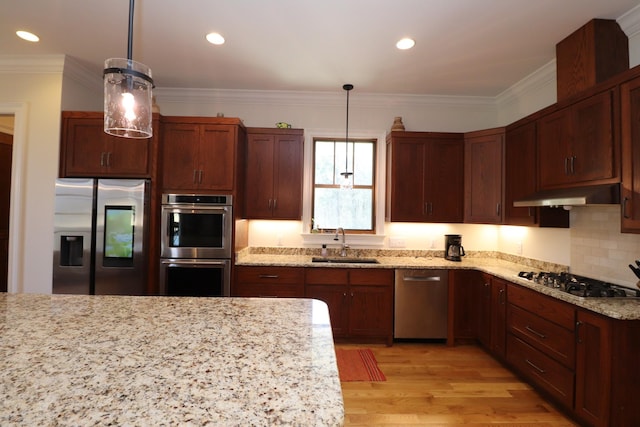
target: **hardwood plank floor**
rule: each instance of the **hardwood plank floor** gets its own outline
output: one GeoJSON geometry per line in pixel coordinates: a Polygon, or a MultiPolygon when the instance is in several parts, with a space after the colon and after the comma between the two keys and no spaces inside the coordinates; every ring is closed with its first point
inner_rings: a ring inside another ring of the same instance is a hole
{"type": "Polygon", "coordinates": [[[344,401],[346,426],[418,426],[452,426],[463,425],[482,426],[498,424],[522,427],[576,426],[567,418],[537,393],[479,347],[470,345],[450,347],[443,344],[395,343],[392,347],[373,345],[336,344],[336,348],[371,348],[381,369],[387,378],[386,382],[342,382],[342,388],[344,401]]]}

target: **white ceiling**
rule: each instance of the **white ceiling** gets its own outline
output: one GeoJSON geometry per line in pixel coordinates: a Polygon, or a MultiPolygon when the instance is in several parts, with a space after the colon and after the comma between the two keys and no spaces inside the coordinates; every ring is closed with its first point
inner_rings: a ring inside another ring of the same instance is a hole
{"type": "MultiPolygon", "coordinates": [[[[359,92],[427,95],[495,96],[553,59],[556,43],[593,18],[617,19],[638,5],[639,0],[199,0],[138,0],[135,5],[133,58],[151,67],[156,87],[304,91],[341,91],[342,83],[353,83],[359,92]],[[416,39],[416,47],[407,51],[397,51],[394,43],[404,35],[416,39]],[[228,41],[222,46],[211,45],[203,37],[212,30],[221,33],[228,41]]],[[[0,55],[68,54],[100,76],[105,58],[127,56],[129,0],[0,0],[0,55]],[[18,39],[14,32],[20,28],[39,34],[41,41],[35,45],[18,39]]]]}

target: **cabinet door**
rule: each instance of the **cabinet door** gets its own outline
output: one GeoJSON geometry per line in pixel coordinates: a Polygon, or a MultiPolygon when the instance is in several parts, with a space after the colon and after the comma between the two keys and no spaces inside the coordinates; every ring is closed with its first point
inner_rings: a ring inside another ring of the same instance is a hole
{"type": "Polygon", "coordinates": [[[607,318],[585,310],[578,310],[577,315],[576,378],[575,411],[579,417],[594,426],[608,426],[610,407],[612,365],[611,356],[612,341],[611,334],[611,321],[607,318]]]}
{"type": "Polygon", "coordinates": [[[608,179],[613,178],[617,175],[614,159],[612,112],[612,93],[608,91],[589,98],[576,104],[572,107],[573,120],[571,154],[569,161],[571,181],[576,183],[608,179]]]}
{"type": "Polygon", "coordinates": [[[247,139],[247,153],[245,203],[245,217],[255,219],[264,219],[272,217],[273,192],[273,180],[275,165],[274,153],[275,149],[275,137],[271,135],[249,133],[247,139]]]}
{"type": "Polygon", "coordinates": [[[303,168],[303,143],[302,136],[289,135],[278,135],[275,139],[275,163],[277,166],[273,174],[273,219],[283,219],[300,220],[302,212],[302,190],[303,168]]]}
{"type": "Polygon", "coordinates": [[[349,289],[350,306],[349,311],[349,335],[353,337],[390,337],[392,333],[392,326],[393,296],[391,286],[356,286],[352,285],[349,289]]]}
{"type": "Polygon", "coordinates": [[[478,339],[483,346],[488,349],[491,349],[491,332],[492,310],[491,276],[487,274],[483,274],[482,276],[484,280],[482,284],[479,288],[480,295],[478,311],[478,332],[477,330],[478,339]]]}
{"type": "Polygon", "coordinates": [[[106,148],[103,136],[104,133],[102,120],[95,118],[71,118],[67,119],[63,119],[63,127],[62,144],[64,160],[64,165],[61,171],[61,175],[65,177],[79,177],[86,176],[91,177],[98,176],[102,176],[106,167],[106,148]]]}
{"type": "Polygon", "coordinates": [[[491,350],[493,354],[501,358],[504,358],[506,353],[506,296],[507,282],[493,277],[491,284],[491,305],[492,309],[491,316],[491,350]]]}
{"type": "Polygon", "coordinates": [[[201,171],[198,184],[201,189],[212,190],[232,191],[234,184],[236,136],[235,127],[230,125],[201,125],[200,130],[199,154],[196,160],[197,170],[201,171]]]}
{"type": "Polygon", "coordinates": [[[162,170],[163,188],[166,190],[197,190],[198,186],[199,172],[195,166],[194,161],[198,158],[199,134],[199,126],[196,124],[188,124],[166,123],[163,130],[162,157],[162,170]]]}
{"type": "Polygon", "coordinates": [[[449,223],[462,222],[464,214],[464,173],[460,167],[464,162],[464,141],[461,134],[459,140],[442,140],[436,139],[428,141],[425,177],[427,188],[425,198],[427,215],[426,222],[445,222],[449,223]]]}
{"type": "Polygon", "coordinates": [[[479,303],[481,289],[484,283],[482,273],[474,270],[453,270],[449,277],[453,282],[453,309],[449,321],[453,323],[453,330],[454,340],[475,340],[478,335],[479,303]]]}
{"type": "Polygon", "coordinates": [[[621,196],[622,202],[621,217],[621,228],[622,232],[640,233],[640,77],[621,85],[621,112],[622,134],[622,173],[621,196]]]}
{"type": "Polygon", "coordinates": [[[426,213],[425,198],[426,185],[425,180],[425,167],[426,147],[424,142],[418,138],[403,138],[391,136],[391,142],[387,144],[388,164],[388,183],[387,200],[388,204],[387,215],[391,221],[424,222],[426,213]]]}
{"type": "Polygon", "coordinates": [[[350,297],[348,293],[348,285],[311,285],[307,284],[305,287],[305,297],[310,298],[317,299],[325,302],[328,306],[333,335],[335,337],[345,337],[348,335],[349,315],[349,301],[350,297]]]}
{"type": "Polygon", "coordinates": [[[504,132],[499,133],[465,136],[465,145],[464,173],[465,179],[465,222],[474,223],[491,223],[498,224],[502,222],[503,210],[503,154],[504,132]]]}
{"type": "Polygon", "coordinates": [[[151,162],[150,153],[152,149],[151,144],[151,139],[130,139],[105,135],[108,150],[107,159],[107,166],[109,170],[109,175],[123,177],[148,177],[151,173],[151,162]]]}
{"type": "Polygon", "coordinates": [[[540,119],[538,125],[538,176],[539,188],[544,189],[553,188],[570,182],[570,161],[571,153],[570,149],[571,137],[571,113],[569,108],[565,108],[540,119]]]}
{"type": "Polygon", "coordinates": [[[533,194],[536,190],[536,170],[537,166],[536,157],[536,122],[532,121],[516,128],[507,130],[505,140],[505,223],[512,225],[534,225],[536,221],[536,209],[529,207],[514,207],[513,202],[533,194]]]}

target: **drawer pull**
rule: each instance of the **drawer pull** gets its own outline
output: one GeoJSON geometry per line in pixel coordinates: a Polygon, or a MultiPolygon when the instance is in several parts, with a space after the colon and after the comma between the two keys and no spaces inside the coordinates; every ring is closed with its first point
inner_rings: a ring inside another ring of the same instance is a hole
{"type": "Polygon", "coordinates": [[[259,278],[271,279],[275,279],[279,278],[279,275],[271,275],[265,274],[261,274],[260,273],[259,278]]]}
{"type": "Polygon", "coordinates": [[[544,374],[546,371],[543,369],[542,369],[536,365],[528,359],[525,359],[525,362],[530,366],[540,373],[540,374],[544,374]]]}
{"type": "Polygon", "coordinates": [[[529,326],[526,326],[525,329],[535,335],[542,339],[546,339],[547,338],[546,335],[543,334],[536,331],[529,326]]]}

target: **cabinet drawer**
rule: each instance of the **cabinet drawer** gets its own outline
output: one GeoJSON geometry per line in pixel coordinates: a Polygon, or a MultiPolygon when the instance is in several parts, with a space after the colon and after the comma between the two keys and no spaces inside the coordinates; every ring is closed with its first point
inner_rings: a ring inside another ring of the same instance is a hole
{"type": "Polygon", "coordinates": [[[570,305],[517,285],[509,284],[507,295],[508,302],[536,314],[541,317],[557,324],[571,331],[575,329],[575,309],[570,305]]]}
{"type": "Polygon", "coordinates": [[[394,279],[394,270],[386,269],[351,269],[349,273],[350,285],[393,285],[394,279]]]}
{"type": "Polygon", "coordinates": [[[244,283],[238,283],[234,290],[234,296],[243,297],[280,297],[301,298],[305,296],[304,285],[301,281],[299,284],[266,284],[244,283]]]}
{"type": "Polygon", "coordinates": [[[572,408],[574,396],[574,373],[562,365],[511,334],[507,334],[507,361],[536,385],[540,387],[554,397],[567,408],[572,408]]]}
{"type": "Polygon", "coordinates": [[[574,332],[566,329],[544,319],[536,315],[511,304],[509,304],[507,310],[507,323],[509,331],[520,338],[571,369],[575,368],[575,339],[574,332]]]}
{"type": "Polygon", "coordinates": [[[304,284],[304,268],[288,267],[238,266],[236,272],[236,283],[254,283],[258,284],[262,283],[267,284],[304,284]]]}
{"type": "Polygon", "coordinates": [[[305,284],[330,284],[347,285],[349,277],[349,269],[329,268],[305,268],[305,284]]]}

